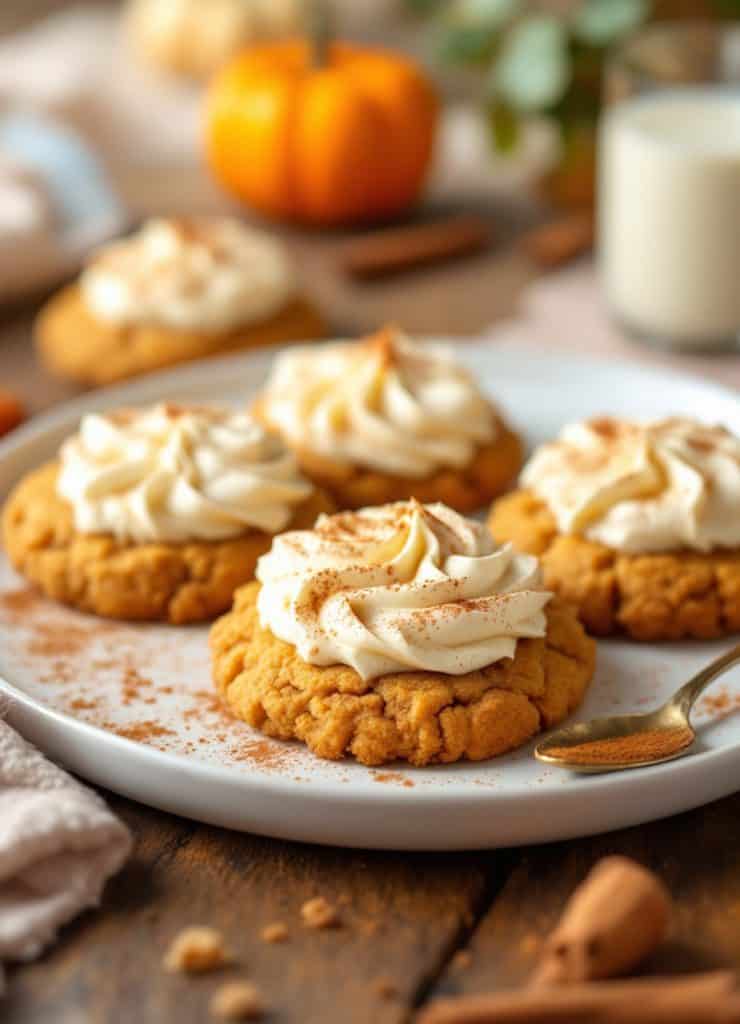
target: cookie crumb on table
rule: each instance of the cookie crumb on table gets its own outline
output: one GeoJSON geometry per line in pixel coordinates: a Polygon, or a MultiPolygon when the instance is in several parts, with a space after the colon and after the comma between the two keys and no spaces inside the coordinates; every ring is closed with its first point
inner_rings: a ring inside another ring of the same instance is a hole
{"type": "Polygon", "coordinates": [[[263,941],[270,944],[281,943],[287,941],[289,937],[289,932],[287,926],[281,922],[274,922],[264,927],[261,932],[261,937],[263,941]]]}
{"type": "Polygon", "coordinates": [[[236,981],[225,984],[215,991],[210,1003],[210,1009],[211,1015],[223,1020],[254,1020],[261,1019],[265,1012],[265,1003],[257,987],[253,983],[236,981]]]}
{"type": "Polygon", "coordinates": [[[519,946],[519,950],[523,955],[528,956],[534,955],[537,951],[540,945],[540,939],[535,933],[528,933],[522,937],[519,946]]]}
{"type": "Polygon", "coordinates": [[[206,926],[190,926],[178,933],[172,941],[165,955],[163,963],[166,970],[173,973],[179,972],[190,973],[206,972],[223,966],[229,961],[222,934],[216,929],[206,926]]]}
{"type": "Polygon", "coordinates": [[[461,949],[455,953],[452,959],[452,967],[456,970],[465,970],[472,964],[472,955],[470,951],[466,949],[461,949]]]}
{"type": "Polygon", "coordinates": [[[339,918],[335,907],[322,897],[316,897],[305,902],[301,908],[301,916],[306,927],[317,929],[333,928],[339,924],[339,918]]]}
{"type": "Polygon", "coordinates": [[[381,977],[376,979],[372,986],[375,994],[380,998],[384,1000],[391,1000],[395,998],[399,995],[399,991],[397,985],[390,979],[386,977],[381,977]]]}

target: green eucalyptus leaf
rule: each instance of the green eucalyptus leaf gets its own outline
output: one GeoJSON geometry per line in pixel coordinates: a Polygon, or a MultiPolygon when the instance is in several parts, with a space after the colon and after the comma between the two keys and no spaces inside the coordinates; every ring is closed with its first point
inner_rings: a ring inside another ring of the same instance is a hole
{"type": "Polygon", "coordinates": [[[494,48],[495,35],[488,27],[463,24],[455,24],[444,29],[439,35],[436,48],[438,57],[443,62],[453,64],[480,63],[487,61],[490,57],[494,48]]]}
{"type": "Polygon", "coordinates": [[[435,13],[442,8],[447,0],[404,0],[405,7],[413,14],[423,16],[430,15],[435,13]]]}
{"type": "Polygon", "coordinates": [[[565,25],[554,16],[534,15],[517,22],[504,38],[497,61],[492,71],[490,84],[493,95],[519,111],[529,112],[547,109],[557,103],[562,97],[570,83],[571,70],[565,25]]]}
{"type": "Polygon", "coordinates": [[[519,115],[509,106],[499,101],[494,101],[489,108],[489,121],[492,141],[495,149],[501,153],[509,153],[515,149],[521,136],[521,123],[519,115]]]}
{"type": "Polygon", "coordinates": [[[649,12],[650,5],[647,0],[585,0],[573,18],[572,27],[575,36],[592,45],[602,46],[610,44],[634,29],[646,19],[649,12]]]}
{"type": "Polygon", "coordinates": [[[461,20],[470,23],[484,24],[490,27],[500,28],[520,11],[523,0],[459,0],[456,10],[461,20]]]}

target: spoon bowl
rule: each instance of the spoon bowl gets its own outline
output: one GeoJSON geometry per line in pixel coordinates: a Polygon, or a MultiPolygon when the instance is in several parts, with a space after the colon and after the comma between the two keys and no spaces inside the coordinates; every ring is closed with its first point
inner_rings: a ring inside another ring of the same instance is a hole
{"type": "Polygon", "coordinates": [[[685,684],[662,706],[648,713],[610,716],[566,726],[551,733],[543,739],[535,749],[535,757],[544,763],[557,765],[578,773],[600,773],[652,766],[680,757],[690,752],[695,739],[695,733],[690,723],[690,712],[697,699],[716,678],[740,661],[740,644],[713,661],[685,684]]]}

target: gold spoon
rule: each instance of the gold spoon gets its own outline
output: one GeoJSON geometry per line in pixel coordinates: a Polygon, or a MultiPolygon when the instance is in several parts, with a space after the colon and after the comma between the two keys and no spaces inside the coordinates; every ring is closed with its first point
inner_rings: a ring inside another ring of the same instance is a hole
{"type": "Polygon", "coordinates": [[[695,739],[695,733],[690,724],[689,715],[696,700],[717,677],[740,661],[740,644],[712,662],[681,687],[668,702],[655,710],[644,714],[619,715],[595,719],[564,727],[549,734],[534,750],[537,760],[583,773],[609,772],[657,764],[682,756],[689,751],[695,739]]]}

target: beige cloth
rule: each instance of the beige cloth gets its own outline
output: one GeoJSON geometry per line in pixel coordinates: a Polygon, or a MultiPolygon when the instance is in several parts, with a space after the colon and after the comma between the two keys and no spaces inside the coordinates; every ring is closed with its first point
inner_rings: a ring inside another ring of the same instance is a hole
{"type": "Polygon", "coordinates": [[[22,739],[7,723],[0,720],[0,995],[4,987],[3,962],[33,959],[53,940],[59,928],[85,908],[98,904],[106,880],[122,866],[132,848],[129,830],[111,813],[100,797],[71,778],[22,739]]]}

